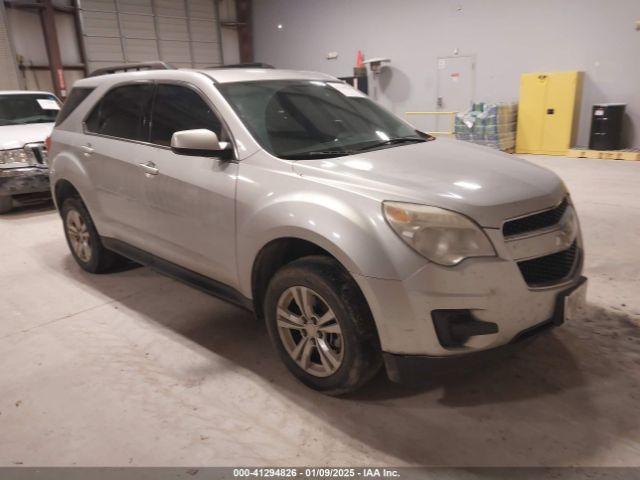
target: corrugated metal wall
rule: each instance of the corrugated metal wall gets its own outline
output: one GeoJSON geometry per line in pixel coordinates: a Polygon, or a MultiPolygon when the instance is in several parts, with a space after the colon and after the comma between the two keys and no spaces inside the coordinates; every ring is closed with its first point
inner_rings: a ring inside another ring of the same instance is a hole
{"type": "Polygon", "coordinates": [[[0,72],[3,72],[0,76],[0,89],[6,90],[19,89],[18,72],[15,57],[9,36],[7,20],[4,3],[0,1],[0,72]]]}
{"type": "Polygon", "coordinates": [[[216,0],[81,0],[79,4],[83,38],[90,71],[98,68],[115,64],[157,60],[166,61],[177,67],[202,67],[222,64],[222,48],[217,4],[216,0]]]}

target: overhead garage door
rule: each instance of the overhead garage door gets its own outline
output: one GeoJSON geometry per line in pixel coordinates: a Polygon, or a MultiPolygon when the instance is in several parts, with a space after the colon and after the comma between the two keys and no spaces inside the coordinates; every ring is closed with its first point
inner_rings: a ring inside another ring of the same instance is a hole
{"type": "Polygon", "coordinates": [[[116,64],[160,60],[170,63],[177,67],[203,67],[222,64],[222,51],[217,4],[216,0],[81,0],[79,4],[83,39],[89,70],[116,64]]]}

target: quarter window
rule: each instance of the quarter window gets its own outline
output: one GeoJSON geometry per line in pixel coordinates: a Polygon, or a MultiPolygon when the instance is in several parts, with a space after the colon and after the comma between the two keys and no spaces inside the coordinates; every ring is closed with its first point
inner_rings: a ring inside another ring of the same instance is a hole
{"type": "Polygon", "coordinates": [[[89,132],[127,139],[146,141],[148,136],[148,130],[145,118],[152,97],[154,86],[150,84],[139,84],[117,87],[107,93],[93,110],[86,122],[86,127],[89,132]]]}
{"type": "Polygon", "coordinates": [[[55,125],[57,126],[61,124],[84,100],[94,89],[94,87],[74,87],[65,101],[56,119],[55,125]]]}
{"type": "Polygon", "coordinates": [[[215,132],[222,141],[222,126],[220,121],[212,110],[195,91],[189,88],[177,85],[160,84],[157,88],[152,115],[150,142],[166,146],[170,145],[172,134],[177,131],[195,129],[208,129],[215,132]]]}

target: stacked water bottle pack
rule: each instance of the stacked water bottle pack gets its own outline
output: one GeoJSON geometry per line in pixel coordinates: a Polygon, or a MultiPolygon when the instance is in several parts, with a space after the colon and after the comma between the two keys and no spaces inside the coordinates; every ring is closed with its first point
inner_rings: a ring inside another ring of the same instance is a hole
{"type": "Polygon", "coordinates": [[[455,135],[457,139],[468,141],[506,151],[513,151],[515,144],[517,113],[517,103],[475,103],[470,110],[456,114],[455,121],[455,135]]]}

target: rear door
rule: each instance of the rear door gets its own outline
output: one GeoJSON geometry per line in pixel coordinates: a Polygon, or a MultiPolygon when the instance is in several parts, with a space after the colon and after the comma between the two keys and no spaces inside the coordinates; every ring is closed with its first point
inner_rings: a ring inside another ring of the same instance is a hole
{"type": "Polygon", "coordinates": [[[172,152],[169,144],[175,131],[203,128],[214,131],[221,141],[229,141],[228,136],[211,102],[193,86],[183,83],[158,83],[152,108],[149,144],[142,147],[142,157],[155,170],[154,174],[148,174],[144,184],[144,193],[148,209],[144,226],[149,237],[147,250],[162,258],[231,286],[237,285],[235,246],[235,188],[238,170],[237,162],[214,158],[179,155],[172,152]]]}
{"type": "Polygon", "coordinates": [[[145,231],[146,209],[143,186],[146,174],[140,164],[142,142],[148,138],[148,112],[154,89],[153,82],[142,82],[113,87],[96,105],[85,121],[85,135],[80,147],[81,154],[95,189],[95,196],[101,215],[100,222],[108,222],[113,236],[134,245],[141,246],[145,243],[145,231]]]}

